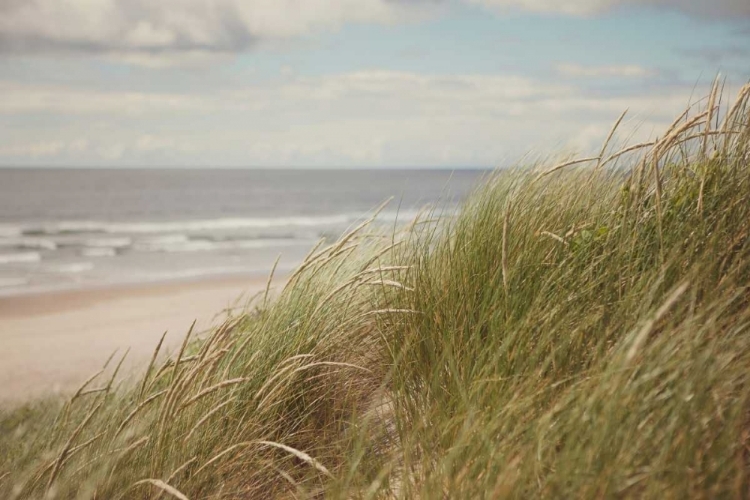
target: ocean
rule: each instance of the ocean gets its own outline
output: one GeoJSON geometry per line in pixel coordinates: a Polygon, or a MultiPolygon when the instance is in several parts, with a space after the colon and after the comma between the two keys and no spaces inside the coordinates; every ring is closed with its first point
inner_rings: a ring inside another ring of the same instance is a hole
{"type": "Polygon", "coordinates": [[[437,207],[450,214],[486,171],[471,170],[293,170],[169,169],[54,169],[22,168],[0,170],[0,296],[35,292],[186,279],[237,274],[267,274],[278,256],[280,273],[292,270],[321,237],[335,238],[389,198],[394,198],[376,220],[381,225],[408,222],[424,207],[437,207]]]}

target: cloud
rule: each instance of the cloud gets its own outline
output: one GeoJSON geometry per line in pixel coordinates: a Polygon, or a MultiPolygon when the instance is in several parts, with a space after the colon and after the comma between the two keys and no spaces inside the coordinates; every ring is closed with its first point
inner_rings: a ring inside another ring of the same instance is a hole
{"type": "Polygon", "coordinates": [[[27,84],[4,81],[0,81],[0,115],[7,115],[41,112],[78,115],[85,114],[138,115],[156,112],[175,112],[204,111],[210,108],[210,100],[203,97],[188,94],[168,93],[119,92],[51,85],[27,84]]]}
{"type": "Polygon", "coordinates": [[[395,23],[418,13],[428,2],[416,1],[368,0],[98,0],[0,0],[0,51],[19,53],[62,51],[93,54],[146,55],[154,58],[159,55],[178,53],[208,54],[242,52],[266,40],[282,39],[307,35],[321,29],[334,29],[346,23],[395,23]]]}
{"type": "Polygon", "coordinates": [[[743,18],[750,19],[750,3],[746,0],[715,0],[711,1],[701,0],[569,0],[565,1],[555,0],[466,0],[472,3],[499,9],[517,9],[540,13],[552,13],[579,16],[592,16],[604,13],[622,7],[649,7],[664,8],[683,12],[697,17],[722,18],[743,18]]]}
{"type": "Polygon", "coordinates": [[[577,78],[581,77],[586,78],[614,77],[627,78],[641,78],[651,76],[656,73],[653,71],[638,65],[619,65],[597,66],[583,66],[571,63],[564,63],[556,66],[557,72],[563,76],[577,78]]]}
{"type": "Polygon", "coordinates": [[[280,76],[274,81],[259,81],[204,93],[173,93],[109,91],[59,85],[35,86],[6,82],[0,85],[0,164],[303,166],[441,166],[493,165],[520,158],[526,151],[554,152],[567,145],[586,152],[600,143],[619,114],[628,107],[635,118],[625,129],[642,119],[664,127],[686,106],[692,87],[673,89],[634,96],[621,94],[595,95],[572,83],[509,75],[456,74],[452,75],[388,71],[362,71],[323,76],[280,76]],[[34,127],[23,125],[33,119],[34,127]]]}
{"type": "MultiPolygon", "coordinates": [[[[371,23],[392,24],[420,18],[427,12],[434,12],[449,1],[445,0],[133,0],[0,0],[0,53],[15,53],[19,54],[61,52],[110,56],[127,63],[158,67],[206,60],[217,54],[237,54],[268,42],[306,36],[324,30],[336,29],[347,23],[371,23]]],[[[702,17],[725,17],[750,19],[750,2],[742,0],[569,0],[459,0],[496,9],[520,9],[525,11],[583,16],[592,16],[626,6],[647,6],[673,9],[702,17]]]]}

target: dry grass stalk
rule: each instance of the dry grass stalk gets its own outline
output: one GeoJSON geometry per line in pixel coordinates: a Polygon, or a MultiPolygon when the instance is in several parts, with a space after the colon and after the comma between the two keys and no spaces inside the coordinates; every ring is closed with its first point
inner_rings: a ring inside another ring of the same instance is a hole
{"type": "MultiPolygon", "coordinates": [[[[184,376],[180,373],[181,375],[172,387],[162,408],[162,412],[159,420],[165,425],[168,418],[174,415],[179,400],[187,392],[185,389],[191,386],[205,367],[210,367],[213,362],[221,357],[227,351],[220,351],[205,359],[201,364],[196,364],[191,371],[184,376]]],[[[160,429],[160,437],[163,435],[160,429]]]]}
{"type": "Polygon", "coordinates": [[[687,117],[692,107],[693,106],[688,106],[680,115],[676,117],[672,123],[667,128],[664,132],[662,136],[667,136],[676,128],[680,121],[681,121],[687,117]]]}
{"type": "MultiPolygon", "coordinates": [[[[238,346],[234,348],[234,353],[227,363],[221,377],[223,379],[229,378],[229,373],[237,359],[244,353],[245,349],[249,343],[253,339],[253,335],[247,331],[245,334],[245,339],[238,346]]],[[[246,362],[246,366],[253,362],[260,353],[260,351],[256,351],[251,355],[249,360],[246,362]]],[[[243,372],[245,371],[243,368],[243,372]]]]}
{"type": "Polygon", "coordinates": [[[241,448],[245,448],[251,446],[254,442],[242,442],[230,446],[213,457],[201,466],[193,475],[193,478],[197,476],[204,470],[228,454],[236,450],[241,448]]]}
{"type": "Polygon", "coordinates": [[[294,361],[302,359],[313,356],[308,354],[309,355],[301,355],[295,356],[281,363],[284,366],[280,369],[276,371],[273,376],[269,377],[267,380],[255,394],[253,397],[253,400],[258,400],[263,394],[272,384],[286,373],[294,369],[294,365],[289,361],[294,361]]]}
{"type": "Polygon", "coordinates": [[[224,356],[231,350],[227,347],[219,350],[212,355],[205,363],[208,367],[205,372],[200,382],[195,386],[199,388],[204,388],[208,384],[222,360],[224,356]]]}
{"type": "Polygon", "coordinates": [[[183,493],[161,480],[155,479],[144,479],[133,484],[129,489],[129,490],[134,488],[140,485],[146,484],[150,484],[154,486],[176,498],[180,500],[190,500],[183,493]]]}
{"type": "Polygon", "coordinates": [[[361,278],[355,276],[355,277],[345,282],[338,287],[333,290],[319,302],[318,306],[316,307],[310,315],[311,317],[315,318],[318,312],[334,297],[343,290],[357,283],[361,278]]]}
{"type": "Polygon", "coordinates": [[[658,227],[660,247],[660,252],[662,263],[664,260],[664,247],[663,224],[662,194],[662,189],[659,171],[660,170],[657,162],[654,162],[652,169],[654,175],[656,199],[656,205],[658,221],[658,227]]]}
{"type": "Polygon", "coordinates": [[[567,246],[568,242],[563,238],[551,232],[545,230],[540,232],[540,235],[544,235],[549,237],[567,246]]]}
{"type": "Polygon", "coordinates": [[[359,243],[355,242],[348,246],[339,249],[332,253],[328,255],[323,259],[316,263],[314,268],[310,275],[310,278],[314,277],[317,274],[330,262],[335,260],[337,258],[345,255],[354,251],[359,247],[359,243]]]}
{"type": "Polygon", "coordinates": [[[152,379],[148,384],[146,391],[147,393],[151,391],[158,381],[168,373],[170,368],[179,367],[177,366],[181,365],[198,360],[198,355],[191,355],[193,356],[184,357],[180,359],[179,365],[175,361],[174,359],[167,359],[161,366],[152,379]]]}
{"type": "Polygon", "coordinates": [[[738,93],[738,96],[735,101],[733,105],[728,112],[725,117],[721,127],[719,128],[722,133],[728,129],[735,119],[735,115],[745,102],[750,96],[750,83],[743,86],[738,93]]]}
{"type": "Polygon", "coordinates": [[[602,160],[609,144],[615,133],[617,129],[626,115],[628,111],[627,108],[619,117],[614,124],[609,133],[603,144],[599,154],[597,158],[597,163],[594,170],[598,170],[602,165],[602,160]]]}
{"type": "Polygon", "coordinates": [[[292,373],[300,372],[309,369],[320,366],[324,366],[345,367],[363,371],[368,373],[372,373],[372,371],[366,368],[356,365],[350,363],[340,362],[330,362],[323,361],[319,362],[316,362],[296,368],[292,373]]]}
{"type": "Polygon", "coordinates": [[[329,276],[336,276],[344,265],[348,263],[349,257],[358,247],[353,247],[350,251],[343,254],[340,259],[338,263],[329,276]]]}
{"type": "Polygon", "coordinates": [[[186,408],[195,403],[206,396],[220,389],[227,387],[233,386],[240,383],[248,381],[250,379],[242,377],[244,378],[241,378],[226,380],[205,389],[201,391],[197,394],[188,400],[184,402],[179,406],[177,411],[180,411],[186,408]]]}
{"type": "Polygon", "coordinates": [[[113,454],[119,454],[120,457],[124,456],[141,446],[144,445],[150,441],[150,436],[145,436],[135,441],[131,444],[125,447],[116,449],[111,452],[113,454]]]}
{"type": "Polygon", "coordinates": [[[96,388],[83,391],[83,392],[79,393],[78,397],[82,397],[88,395],[100,393],[108,391],[108,387],[98,387],[100,388],[96,388]]]}
{"type": "Polygon", "coordinates": [[[142,399],[146,389],[149,376],[157,357],[159,352],[168,331],[165,331],[161,337],[155,349],[146,371],[143,377],[143,381],[138,396],[137,400],[139,401],[142,399]]]}
{"type": "Polygon", "coordinates": [[[302,260],[302,263],[305,263],[312,258],[324,243],[325,243],[326,239],[325,237],[321,237],[316,243],[308,252],[302,260]]]}
{"type": "Polygon", "coordinates": [[[197,320],[194,320],[191,325],[188,331],[183,340],[180,350],[176,359],[174,363],[174,368],[172,372],[172,376],[171,383],[173,384],[176,377],[178,368],[181,360],[189,341],[197,320]]]}
{"type": "Polygon", "coordinates": [[[88,460],[82,464],[77,468],[71,472],[69,477],[73,478],[87,469],[92,465],[97,462],[104,457],[104,454],[99,454],[88,460]]]}
{"type": "Polygon", "coordinates": [[[105,430],[81,444],[76,446],[69,451],[60,466],[61,470],[69,460],[78,453],[83,450],[87,448],[98,440],[106,434],[107,430],[105,430]]]}
{"type": "MultiPolygon", "coordinates": [[[[173,409],[180,394],[180,390],[184,385],[186,380],[192,379],[191,374],[195,374],[197,370],[195,368],[184,378],[185,369],[181,370],[175,375],[162,404],[160,410],[157,420],[156,444],[157,448],[161,448],[166,437],[168,427],[167,423],[173,411],[173,409]]],[[[157,454],[155,454],[153,459],[157,460],[157,454]]]]}
{"type": "Polygon", "coordinates": [[[389,199],[376,209],[374,214],[354,229],[339,239],[335,244],[325,248],[307,259],[292,273],[285,286],[282,293],[291,287],[296,282],[303,272],[315,264],[318,270],[323,267],[326,263],[343,254],[350,249],[356,248],[359,244],[359,242],[344,248],[344,245],[354,237],[358,233],[372,223],[380,212],[390,201],[389,199]],[[318,261],[324,257],[323,263],[318,264],[318,261]]]}
{"type": "Polygon", "coordinates": [[[275,271],[279,262],[281,255],[279,255],[275,260],[268,278],[263,297],[263,308],[265,309],[267,306],[268,296],[275,271]]]}
{"type": "Polygon", "coordinates": [[[130,349],[129,347],[123,355],[114,370],[112,375],[109,380],[105,388],[104,392],[108,394],[121,368],[124,361],[129,353],[130,349]]]}
{"type": "Polygon", "coordinates": [[[601,157],[590,157],[587,158],[572,160],[561,163],[552,168],[541,173],[534,179],[534,183],[535,182],[548,175],[567,167],[583,163],[586,163],[594,161],[599,161],[601,157]]]}
{"type": "MultiPolygon", "coordinates": [[[[329,365],[336,364],[332,362],[321,362],[317,363],[313,363],[296,368],[286,375],[283,379],[280,378],[281,372],[287,373],[283,370],[280,370],[279,376],[274,377],[274,381],[278,380],[278,383],[270,390],[266,394],[258,404],[258,408],[268,408],[273,406],[270,402],[276,394],[280,393],[285,386],[287,384],[292,380],[294,375],[299,372],[311,367],[329,364],[329,365]]],[[[269,384],[265,384],[263,388],[267,388],[269,384]]],[[[360,368],[355,365],[350,365],[353,367],[360,368]]],[[[291,368],[290,364],[287,368],[291,368]]],[[[256,395],[260,394],[260,390],[256,395]]]]}
{"type": "Polygon", "coordinates": [[[616,159],[625,154],[657,144],[656,141],[650,141],[648,142],[640,143],[625,148],[617,152],[612,154],[604,160],[601,164],[602,168],[612,161],[616,159]]]}
{"type": "Polygon", "coordinates": [[[331,248],[330,253],[334,253],[344,246],[348,241],[373,222],[384,208],[394,199],[390,197],[374,210],[372,215],[370,217],[341,238],[337,244],[331,248]]]}
{"type": "Polygon", "coordinates": [[[135,409],[130,412],[118,427],[116,431],[113,436],[113,440],[117,437],[132,419],[143,409],[159,397],[167,393],[169,391],[166,389],[150,396],[138,404],[135,409]]]}
{"type": "Polygon", "coordinates": [[[291,288],[293,283],[295,283],[300,275],[307,269],[311,266],[320,258],[321,258],[328,253],[331,247],[330,246],[320,250],[316,253],[309,256],[301,263],[288,279],[286,284],[281,293],[291,288]]]}
{"type": "Polygon", "coordinates": [[[198,365],[200,366],[209,352],[210,352],[213,346],[224,334],[227,331],[240,321],[243,319],[239,317],[234,319],[228,319],[217,328],[212,331],[208,338],[203,341],[203,344],[198,354],[198,365]]]}
{"type": "Polygon", "coordinates": [[[408,270],[412,268],[412,266],[405,266],[384,266],[365,270],[358,273],[355,277],[363,276],[371,274],[378,274],[386,272],[404,271],[408,270]]]}
{"type": "Polygon", "coordinates": [[[507,300],[509,292],[508,277],[508,265],[507,261],[508,253],[508,231],[510,207],[510,202],[508,201],[505,208],[503,218],[501,253],[501,265],[503,285],[506,299],[507,300]]]}
{"type": "Polygon", "coordinates": [[[409,309],[388,308],[384,309],[381,309],[369,311],[357,317],[359,319],[375,315],[388,314],[421,314],[420,311],[409,309]]]}
{"type": "Polygon", "coordinates": [[[361,283],[357,286],[372,286],[391,287],[400,289],[406,291],[414,291],[414,289],[403,284],[399,282],[392,280],[381,279],[376,281],[369,281],[361,283]]]}
{"type": "MultiPolygon", "coordinates": [[[[187,341],[191,334],[195,324],[194,320],[186,336],[176,360],[174,369],[172,373],[172,379],[158,419],[157,445],[161,446],[165,437],[165,432],[167,424],[167,419],[172,415],[176,402],[180,395],[181,389],[188,383],[194,379],[202,366],[200,362],[185,376],[181,376],[187,371],[183,369],[178,370],[179,363],[187,345],[187,341]]],[[[211,338],[216,338],[214,334],[211,338]]],[[[202,353],[199,358],[200,361],[202,353]]]]}
{"type": "Polygon", "coordinates": [[[190,430],[186,436],[183,441],[187,442],[190,438],[196,431],[199,427],[211,418],[215,414],[224,407],[229,404],[235,401],[237,397],[231,397],[222,403],[218,405],[211,410],[198,421],[190,430]]]}
{"type": "Polygon", "coordinates": [[[168,371],[171,368],[175,365],[174,360],[170,358],[165,360],[159,368],[154,375],[152,379],[148,384],[145,392],[150,392],[154,386],[168,371]]]}
{"type": "Polygon", "coordinates": [[[303,461],[309,464],[322,473],[330,478],[334,477],[324,465],[306,453],[286,445],[270,441],[257,441],[257,444],[273,447],[287,452],[293,455],[303,461]]]}
{"type": "Polygon", "coordinates": [[[706,123],[701,150],[701,154],[706,157],[708,153],[708,146],[714,109],[719,89],[720,78],[717,74],[717,76],[713,83],[711,93],[710,91],[708,105],[706,112],[707,112],[706,123]]]}
{"type": "Polygon", "coordinates": [[[184,463],[172,472],[166,482],[170,483],[176,478],[178,474],[197,461],[197,456],[195,456],[190,459],[184,463]]]}
{"type": "Polygon", "coordinates": [[[89,446],[95,442],[106,434],[107,430],[106,430],[99,433],[93,437],[81,444],[74,447],[69,451],[67,456],[65,460],[69,460],[72,456],[89,446]]]}
{"type": "Polygon", "coordinates": [[[126,447],[117,449],[97,455],[83,464],[81,466],[71,473],[71,477],[76,475],[84,470],[107,455],[119,455],[120,458],[126,455],[130,452],[147,443],[151,439],[147,436],[144,436],[126,447]]]}
{"type": "Polygon", "coordinates": [[[103,405],[104,401],[102,400],[90,411],[79,425],[74,431],[64,446],[54,463],[47,485],[47,491],[49,489],[56,478],[66,457],[70,451],[75,441],[79,435],[86,426],[103,405]]]}
{"type": "Polygon", "coordinates": [[[708,115],[708,111],[704,111],[673,130],[654,146],[652,153],[654,163],[658,163],[661,157],[665,151],[669,150],[675,140],[682,134],[700,124],[701,121],[708,115]]]}
{"type": "Polygon", "coordinates": [[[703,138],[707,135],[712,136],[720,136],[726,139],[732,137],[730,136],[737,135],[743,133],[743,131],[737,130],[720,131],[718,130],[713,130],[706,132],[702,132],[690,135],[687,135],[676,140],[672,143],[672,147],[676,147],[690,141],[703,138]]]}
{"type": "Polygon", "coordinates": [[[666,314],[689,287],[689,282],[684,282],[673,290],[663,304],[643,326],[635,336],[633,341],[626,355],[626,361],[631,361],[635,356],[650,333],[654,325],[666,314]]]}
{"type": "Polygon", "coordinates": [[[376,252],[374,256],[367,260],[365,264],[361,266],[362,271],[367,270],[370,266],[376,262],[384,255],[394,249],[404,244],[404,240],[399,240],[384,248],[376,252]]]}
{"type": "Polygon", "coordinates": [[[88,378],[79,388],[70,399],[70,402],[72,402],[82,395],[82,393],[87,386],[104,372],[106,368],[106,364],[105,367],[88,378]]]}

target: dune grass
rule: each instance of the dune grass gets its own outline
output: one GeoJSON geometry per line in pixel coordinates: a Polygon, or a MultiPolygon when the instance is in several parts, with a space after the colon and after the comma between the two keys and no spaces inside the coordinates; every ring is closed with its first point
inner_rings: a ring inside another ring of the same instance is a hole
{"type": "Polygon", "coordinates": [[[187,337],[177,355],[164,360],[158,355],[140,379],[113,385],[118,358],[65,402],[37,401],[0,416],[0,498],[524,498],[709,498],[750,497],[750,86],[745,86],[732,106],[720,111],[718,83],[700,109],[689,109],[655,142],[616,149],[614,130],[597,157],[492,174],[453,218],[429,212],[409,226],[384,233],[364,223],[332,245],[314,249],[282,289],[259,297],[254,307],[201,338],[187,337]]]}

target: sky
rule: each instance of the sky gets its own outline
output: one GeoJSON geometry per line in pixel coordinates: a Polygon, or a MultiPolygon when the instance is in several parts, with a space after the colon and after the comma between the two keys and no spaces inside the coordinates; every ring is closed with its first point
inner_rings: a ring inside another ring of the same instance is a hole
{"type": "Polygon", "coordinates": [[[0,166],[173,167],[331,167],[354,168],[403,167],[495,167],[561,153],[584,153],[596,150],[620,114],[627,109],[622,141],[656,136],[689,104],[707,93],[717,73],[725,78],[728,95],[750,79],[750,0],[43,0],[0,0],[0,166]]]}

